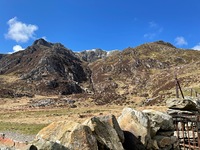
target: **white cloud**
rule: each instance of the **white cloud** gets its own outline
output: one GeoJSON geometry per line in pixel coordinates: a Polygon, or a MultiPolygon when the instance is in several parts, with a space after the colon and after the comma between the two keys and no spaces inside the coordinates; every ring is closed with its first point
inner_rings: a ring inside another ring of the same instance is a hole
{"type": "Polygon", "coordinates": [[[153,21],[149,22],[149,27],[152,28],[157,28],[158,26],[158,24],[153,21]]]}
{"type": "Polygon", "coordinates": [[[184,37],[180,36],[179,36],[175,38],[175,44],[179,46],[188,45],[188,44],[184,37]]]}
{"type": "Polygon", "coordinates": [[[39,28],[35,25],[30,24],[26,24],[17,20],[17,17],[15,17],[11,19],[6,23],[9,25],[8,33],[6,34],[5,35],[6,38],[9,39],[15,40],[17,42],[27,42],[29,39],[34,37],[34,32],[39,28]]]}
{"type": "Polygon", "coordinates": [[[156,35],[156,33],[146,33],[145,35],[144,33],[144,38],[153,39],[156,35]]]}
{"type": "Polygon", "coordinates": [[[47,41],[48,41],[46,36],[42,36],[44,37],[40,37],[43,39],[47,41]]]}
{"type": "Polygon", "coordinates": [[[149,32],[144,34],[143,37],[145,38],[152,39],[158,35],[162,33],[163,29],[163,27],[160,27],[159,24],[155,23],[157,22],[152,21],[148,23],[149,32]]]}
{"type": "Polygon", "coordinates": [[[197,45],[192,48],[192,49],[196,50],[200,50],[200,43],[197,44],[197,45]]]}
{"type": "Polygon", "coordinates": [[[20,46],[21,45],[16,45],[14,46],[13,47],[13,52],[9,52],[9,54],[10,54],[20,51],[24,50],[25,49],[20,46]]]}

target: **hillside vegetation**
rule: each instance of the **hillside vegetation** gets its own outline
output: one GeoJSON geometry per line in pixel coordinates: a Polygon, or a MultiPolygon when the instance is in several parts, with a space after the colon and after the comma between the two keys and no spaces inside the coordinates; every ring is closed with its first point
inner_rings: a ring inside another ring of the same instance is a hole
{"type": "Polygon", "coordinates": [[[90,98],[94,100],[95,104],[100,105],[110,103],[119,104],[131,101],[135,97],[141,97],[145,99],[156,99],[161,101],[167,97],[175,97],[175,89],[174,74],[178,75],[179,80],[185,94],[188,95],[191,88],[195,89],[198,93],[200,82],[199,70],[200,61],[199,63],[200,51],[179,49],[167,42],[160,41],[144,44],[134,48],[130,47],[120,51],[109,53],[100,49],[75,53],[71,50],[66,48],[60,43],[50,43],[42,39],[38,39],[30,46],[23,51],[8,55],[0,55],[0,97],[8,98],[28,96],[29,97],[34,97],[34,95],[69,95],[79,93],[78,98],[82,97],[84,99],[90,98]]]}

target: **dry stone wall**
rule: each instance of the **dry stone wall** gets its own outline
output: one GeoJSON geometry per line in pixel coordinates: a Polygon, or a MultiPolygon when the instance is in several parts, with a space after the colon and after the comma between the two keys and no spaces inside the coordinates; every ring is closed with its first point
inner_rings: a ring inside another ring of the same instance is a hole
{"type": "Polygon", "coordinates": [[[83,122],[82,124],[70,121],[66,121],[54,122],[40,131],[32,144],[39,149],[54,150],[52,149],[69,150],[169,150],[175,148],[176,143],[177,139],[174,135],[174,129],[172,117],[168,114],[153,110],[138,111],[134,109],[130,108],[124,108],[121,115],[118,119],[113,115],[101,116],[93,117],[83,122]]]}

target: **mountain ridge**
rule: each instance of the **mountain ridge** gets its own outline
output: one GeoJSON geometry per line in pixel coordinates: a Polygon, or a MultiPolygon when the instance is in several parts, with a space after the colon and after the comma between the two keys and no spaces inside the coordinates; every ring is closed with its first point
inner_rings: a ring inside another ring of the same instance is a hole
{"type": "Polygon", "coordinates": [[[71,50],[66,48],[61,43],[52,43],[48,42],[43,39],[37,39],[33,44],[22,51],[1,57],[0,58],[0,67],[1,89],[8,89],[14,92],[29,92],[35,94],[59,94],[63,95],[77,93],[86,93],[92,96],[92,97],[97,104],[102,104],[129,100],[136,96],[148,98],[160,97],[162,100],[163,96],[174,96],[174,75],[175,71],[179,75],[184,87],[192,87],[197,88],[200,84],[199,75],[194,73],[200,72],[198,68],[200,61],[199,63],[200,52],[193,50],[185,50],[177,48],[168,42],[160,41],[142,44],[134,48],[129,47],[121,51],[116,51],[111,55],[107,52],[100,49],[76,53],[71,50]],[[5,76],[12,76],[12,82],[6,81],[5,76]]]}

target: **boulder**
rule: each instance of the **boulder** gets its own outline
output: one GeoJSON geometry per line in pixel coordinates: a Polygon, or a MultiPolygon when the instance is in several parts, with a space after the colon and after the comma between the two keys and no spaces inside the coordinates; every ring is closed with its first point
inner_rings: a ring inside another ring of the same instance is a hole
{"type": "Polygon", "coordinates": [[[200,99],[196,98],[190,98],[190,100],[194,102],[196,105],[199,110],[200,108],[200,99]]]}
{"type": "Polygon", "coordinates": [[[125,140],[123,144],[124,149],[127,150],[146,150],[145,146],[144,145],[141,141],[140,139],[139,139],[134,135],[130,132],[128,131],[124,131],[125,140]]]}
{"type": "Polygon", "coordinates": [[[177,138],[174,136],[169,137],[163,136],[156,136],[153,138],[154,142],[153,142],[156,146],[157,144],[159,148],[166,148],[164,149],[168,150],[169,147],[169,150],[172,148],[173,144],[177,142],[177,138]]]}
{"type": "Polygon", "coordinates": [[[62,145],[56,142],[50,141],[43,139],[39,139],[33,143],[34,144],[30,146],[29,150],[39,150],[37,149],[42,150],[56,150],[54,149],[59,150],[71,150],[62,145]]]}
{"type": "Polygon", "coordinates": [[[124,108],[121,115],[118,119],[118,122],[120,126],[123,131],[126,131],[130,133],[134,136],[139,139],[141,139],[142,144],[147,148],[151,146],[149,145],[151,140],[150,133],[149,119],[148,118],[143,112],[134,110],[135,109],[129,108],[124,108]]]}
{"type": "Polygon", "coordinates": [[[124,134],[119,125],[115,116],[113,115],[106,115],[108,116],[103,116],[97,117],[98,119],[104,123],[109,125],[113,127],[116,131],[118,135],[121,142],[123,143],[125,139],[124,138],[124,134]]]}
{"type": "Polygon", "coordinates": [[[165,113],[159,111],[151,110],[143,110],[142,112],[148,116],[150,125],[150,129],[151,137],[154,137],[157,133],[159,130],[164,131],[174,131],[174,128],[172,116],[169,115],[165,113]]]}
{"type": "Polygon", "coordinates": [[[69,121],[60,121],[58,122],[54,122],[52,123],[48,126],[44,128],[36,135],[36,140],[32,143],[39,149],[46,149],[51,150],[55,149],[55,145],[57,147],[56,149],[64,150],[65,149],[69,149],[78,150],[82,149],[87,150],[98,150],[96,138],[93,135],[91,130],[88,126],[82,125],[81,124],[69,121]]]}
{"type": "Polygon", "coordinates": [[[166,104],[169,109],[173,109],[184,110],[193,111],[198,110],[198,106],[190,99],[170,99],[166,101],[166,104]]]}
{"type": "Polygon", "coordinates": [[[122,138],[121,131],[119,131],[120,128],[118,126],[114,116],[108,116],[106,117],[94,117],[85,121],[83,124],[88,125],[91,129],[97,140],[98,145],[98,149],[101,150],[109,149],[116,150],[122,150],[124,149],[122,145],[121,140],[119,137],[119,134],[122,138]],[[116,130],[116,128],[119,128],[119,129],[116,130]]]}
{"type": "Polygon", "coordinates": [[[174,135],[174,130],[170,131],[159,131],[155,134],[157,135],[168,136],[169,137],[174,135]]]}
{"type": "Polygon", "coordinates": [[[168,109],[167,112],[167,114],[174,116],[175,115],[189,115],[198,114],[198,111],[192,111],[180,110],[172,109],[168,109]]]}

